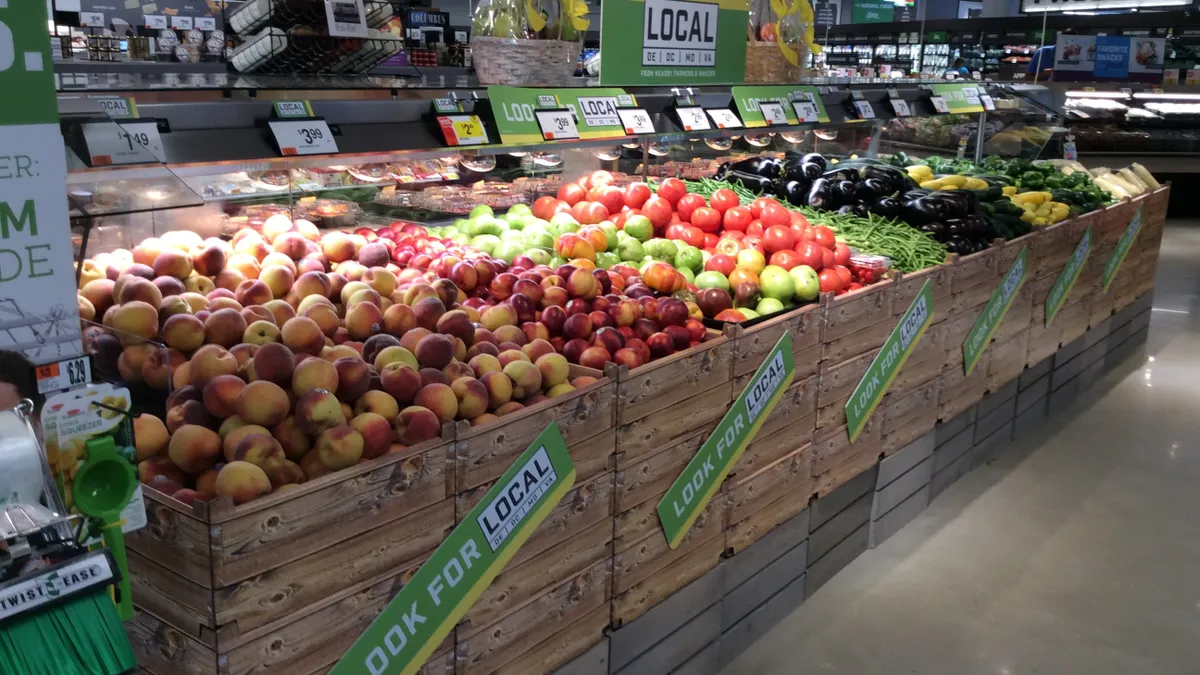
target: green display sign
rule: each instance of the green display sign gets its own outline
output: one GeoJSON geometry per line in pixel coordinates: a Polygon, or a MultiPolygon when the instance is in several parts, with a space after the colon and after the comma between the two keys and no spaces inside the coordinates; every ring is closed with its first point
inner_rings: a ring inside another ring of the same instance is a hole
{"type": "Polygon", "coordinates": [[[733,86],[731,92],[744,125],[749,128],[768,126],[759,108],[761,102],[777,102],[783,106],[789,124],[798,124],[802,123],[794,103],[809,104],[815,108],[817,120],[807,120],[824,123],[830,121],[817,86],[786,86],[776,85],[772,86],[733,86]]]}
{"type": "Polygon", "coordinates": [[[574,112],[580,139],[620,138],[625,136],[625,128],[617,112],[618,108],[636,106],[636,99],[622,89],[614,88],[536,89],[501,86],[488,86],[488,95],[495,120],[503,142],[513,144],[542,143],[543,138],[536,114],[538,110],[566,108],[574,112]]]}
{"type": "Polygon", "coordinates": [[[330,675],[410,675],[416,672],[538,526],[574,484],[576,472],[557,424],[552,421],[452,532],[332,669],[330,675]]]}
{"type": "Polygon", "coordinates": [[[948,40],[948,35],[946,31],[930,31],[925,34],[924,39],[925,43],[946,43],[948,40]]]}
{"type": "Polygon", "coordinates": [[[601,6],[601,83],[607,85],[680,85],[695,86],[744,82],[749,15],[748,0],[606,0],[601,6]]]}
{"type": "Polygon", "coordinates": [[[669,545],[673,549],[678,547],[698,516],[756,434],[794,378],[794,365],[791,336],[786,332],[769,353],[744,390],[710,436],[660,501],[657,508],[669,545]]]}
{"type": "Polygon", "coordinates": [[[311,106],[307,100],[289,100],[285,101],[276,101],[273,105],[274,113],[277,118],[308,118],[314,116],[312,111],[311,106]]]}
{"type": "Polygon", "coordinates": [[[1022,249],[995,291],[971,330],[962,346],[964,358],[964,373],[969,376],[980,358],[990,343],[991,339],[1007,312],[1025,280],[1027,268],[1027,247],[1022,249]]]}
{"type": "Polygon", "coordinates": [[[979,84],[967,82],[932,84],[931,88],[934,94],[943,98],[947,104],[950,113],[978,113],[984,110],[979,98],[980,94],[984,93],[981,89],[979,84]]]}
{"type": "Polygon", "coordinates": [[[1132,246],[1141,227],[1142,215],[1142,208],[1140,205],[1122,234],[1115,249],[1106,263],[1103,272],[1103,289],[1106,293],[1120,267],[1132,246]]]}
{"type": "Polygon", "coordinates": [[[877,354],[851,395],[845,407],[850,442],[854,442],[931,322],[933,313],[933,297],[930,282],[926,281],[877,354]]]}
{"type": "Polygon", "coordinates": [[[45,3],[27,2],[0,3],[0,86],[16,98],[0,108],[0,125],[17,125],[58,122],[53,65],[47,33],[47,15],[45,3]]]}
{"type": "Polygon", "coordinates": [[[1091,226],[1089,225],[1051,289],[1045,301],[1045,326],[1049,327],[1077,280],[1090,253],[1092,233],[1091,226]]]}
{"type": "Polygon", "coordinates": [[[851,23],[857,24],[868,23],[878,23],[893,22],[895,4],[886,0],[853,0],[851,23]]]}

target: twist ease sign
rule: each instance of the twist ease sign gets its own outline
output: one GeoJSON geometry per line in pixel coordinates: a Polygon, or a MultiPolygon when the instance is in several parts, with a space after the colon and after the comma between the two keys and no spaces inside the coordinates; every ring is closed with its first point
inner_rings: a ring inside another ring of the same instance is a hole
{"type": "Polygon", "coordinates": [[[794,364],[790,334],[785,333],[769,353],[744,390],[710,436],[669,489],[657,508],[669,546],[673,549],[678,547],[698,516],[762,425],[794,378],[794,364]]]}
{"type": "Polygon", "coordinates": [[[535,440],[460,523],[334,667],[329,675],[410,675],[418,670],[543,520],[574,484],[576,472],[557,424],[552,422],[535,440]]]}

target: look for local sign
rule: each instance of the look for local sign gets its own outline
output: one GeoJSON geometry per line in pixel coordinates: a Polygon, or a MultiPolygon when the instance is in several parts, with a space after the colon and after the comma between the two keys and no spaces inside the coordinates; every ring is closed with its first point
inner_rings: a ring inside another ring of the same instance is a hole
{"type": "Polygon", "coordinates": [[[544,519],[574,484],[576,472],[557,424],[552,422],[535,440],[460,523],[334,667],[329,675],[410,675],[418,670],[544,519]]]}
{"type": "Polygon", "coordinates": [[[601,6],[602,19],[601,38],[601,83],[606,84],[661,84],[700,85],[742,82],[744,78],[746,49],[746,27],[748,23],[748,2],[744,0],[606,0],[601,6]],[[629,43],[635,29],[640,39],[635,47],[629,43]]]}

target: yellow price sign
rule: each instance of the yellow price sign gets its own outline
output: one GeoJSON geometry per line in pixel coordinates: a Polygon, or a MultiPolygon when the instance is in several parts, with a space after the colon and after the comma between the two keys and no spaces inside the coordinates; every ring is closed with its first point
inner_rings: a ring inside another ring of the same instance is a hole
{"type": "Polygon", "coordinates": [[[452,146],[483,145],[490,142],[486,129],[478,115],[452,115],[450,116],[439,116],[437,119],[447,145],[452,146]]]}

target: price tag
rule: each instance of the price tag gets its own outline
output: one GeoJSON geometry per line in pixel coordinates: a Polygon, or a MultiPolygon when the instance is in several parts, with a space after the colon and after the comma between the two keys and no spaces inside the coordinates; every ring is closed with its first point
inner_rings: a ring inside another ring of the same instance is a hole
{"type": "Polygon", "coordinates": [[[132,98],[128,97],[102,97],[95,100],[109,117],[113,119],[137,119],[139,115],[136,104],[132,98]]]}
{"type": "Polygon", "coordinates": [[[898,98],[892,98],[890,101],[893,108],[894,112],[897,117],[904,117],[911,116],[911,110],[908,104],[904,99],[898,98]]]}
{"type": "Polygon", "coordinates": [[[1123,94],[1129,97],[1132,93],[1132,89],[1127,87],[1123,87],[1118,90],[1123,94]]]}
{"type": "Polygon", "coordinates": [[[453,115],[451,116],[439,116],[437,119],[446,143],[450,146],[484,145],[490,142],[484,126],[478,115],[453,115]]]}
{"type": "Polygon", "coordinates": [[[83,134],[93,167],[142,163],[164,162],[165,155],[156,122],[146,122],[127,122],[121,125],[110,123],[86,123],[82,125],[83,134]]]}
{"type": "Polygon", "coordinates": [[[961,90],[967,103],[973,105],[980,105],[980,92],[978,88],[974,87],[965,87],[961,90]]]}
{"type": "Polygon", "coordinates": [[[327,123],[323,120],[269,120],[268,123],[283,156],[298,156],[322,154],[333,154],[339,151],[327,123]]]}
{"type": "Polygon", "coordinates": [[[454,38],[456,43],[468,43],[468,32],[456,30],[454,33],[454,38]]]}
{"type": "Polygon", "coordinates": [[[685,131],[697,131],[710,130],[711,128],[708,117],[703,109],[699,107],[684,107],[676,109],[683,127],[685,131]]]}
{"type": "Polygon", "coordinates": [[[657,132],[650,116],[644,109],[638,108],[621,108],[617,111],[626,134],[648,134],[657,132]]]}
{"type": "Polygon", "coordinates": [[[869,101],[861,100],[863,101],[854,101],[854,106],[858,114],[860,119],[873,119],[875,115],[872,107],[869,101]]]}
{"type": "Polygon", "coordinates": [[[814,123],[819,121],[819,111],[816,105],[809,101],[793,101],[793,107],[799,122],[804,123],[814,123]]]}
{"type": "Polygon", "coordinates": [[[459,175],[454,172],[447,172],[440,175],[444,180],[451,181],[459,179],[459,175]]]}
{"type": "Polygon", "coordinates": [[[170,19],[171,28],[179,30],[192,30],[194,25],[193,17],[177,16],[172,16],[170,19]]]}
{"type": "Polygon", "coordinates": [[[79,15],[81,27],[104,27],[104,14],[97,12],[80,12],[79,15]]]}
{"type": "Polygon", "coordinates": [[[203,31],[212,31],[216,30],[216,19],[213,17],[199,17],[194,19],[194,25],[195,29],[203,31]]]}
{"type": "Polygon", "coordinates": [[[866,100],[865,99],[863,92],[859,90],[851,90],[850,93],[853,100],[858,101],[866,100]]]}
{"type": "Polygon", "coordinates": [[[578,139],[579,135],[573,114],[568,110],[538,110],[535,114],[544,139],[549,140],[561,140],[578,139]]]}
{"type": "Polygon", "coordinates": [[[936,112],[941,113],[947,113],[951,111],[944,98],[940,96],[932,96],[930,99],[936,112]]]}
{"type": "Polygon", "coordinates": [[[995,105],[993,99],[988,95],[980,95],[979,100],[984,109],[988,111],[995,111],[995,105]]]}
{"type": "Polygon", "coordinates": [[[86,385],[91,379],[90,360],[85,357],[77,357],[54,363],[44,365],[36,367],[36,375],[39,394],[43,394],[71,389],[86,385]]]}
{"type": "Polygon", "coordinates": [[[164,29],[168,28],[168,21],[166,16],[162,15],[144,15],[144,24],[147,29],[164,29]]]}
{"type": "Polygon", "coordinates": [[[768,125],[780,125],[788,123],[786,112],[782,104],[775,102],[759,102],[759,109],[765,121],[768,125]]]}
{"type": "Polygon", "coordinates": [[[313,116],[311,108],[307,101],[299,100],[291,100],[287,101],[276,101],[273,105],[275,116],[279,118],[308,118],[313,116]]]}
{"type": "Polygon", "coordinates": [[[711,109],[707,111],[714,122],[718,129],[729,129],[740,128],[743,126],[738,116],[729,109],[711,109]]]}

